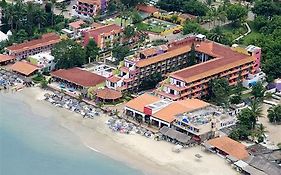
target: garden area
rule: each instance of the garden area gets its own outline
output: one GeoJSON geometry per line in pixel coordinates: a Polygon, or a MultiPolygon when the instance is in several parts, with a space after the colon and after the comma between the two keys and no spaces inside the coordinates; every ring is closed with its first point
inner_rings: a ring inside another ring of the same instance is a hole
{"type": "Polygon", "coordinates": [[[149,18],[151,19],[147,19],[140,23],[135,24],[138,30],[144,31],[148,31],[158,33],[160,33],[166,30],[168,30],[177,26],[177,25],[174,24],[166,21],[161,20],[154,18],[149,18]]]}
{"type": "Polygon", "coordinates": [[[131,18],[125,19],[127,20],[120,18],[122,17],[118,17],[114,18],[110,18],[103,21],[100,23],[108,25],[109,24],[114,24],[122,26],[127,26],[131,24],[132,24],[132,22],[131,18]]]}

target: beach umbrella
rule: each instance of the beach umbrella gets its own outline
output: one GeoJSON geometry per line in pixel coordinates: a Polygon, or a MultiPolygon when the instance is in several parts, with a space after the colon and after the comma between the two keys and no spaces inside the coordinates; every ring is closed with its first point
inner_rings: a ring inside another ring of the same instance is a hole
{"type": "Polygon", "coordinates": [[[60,99],[56,96],[54,97],[53,98],[54,101],[59,101],[60,99]]]}
{"type": "Polygon", "coordinates": [[[11,73],[10,72],[6,72],[7,77],[8,76],[11,76],[11,73]]]}
{"type": "Polygon", "coordinates": [[[183,146],[179,145],[177,145],[173,147],[172,151],[178,153],[179,153],[183,146]]]}
{"type": "Polygon", "coordinates": [[[7,79],[8,77],[5,73],[2,77],[3,79],[7,79]]]}
{"type": "Polygon", "coordinates": [[[44,96],[45,97],[49,97],[52,96],[48,93],[45,93],[44,96]]]}
{"type": "Polygon", "coordinates": [[[84,102],[80,102],[79,105],[81,106],[85,106],[87,104],[84,102]]]}
{"type": "Polygon", "coordinates": [[[70,99],[70,96],[66,95],[65,94],[64,99],[68,99],[66,100],[70,99]]]}
{"type": "Polygon", "coordinates": [[[199,159],[203,157],[199,154],[196,154],[195,157],[199,159]]]}

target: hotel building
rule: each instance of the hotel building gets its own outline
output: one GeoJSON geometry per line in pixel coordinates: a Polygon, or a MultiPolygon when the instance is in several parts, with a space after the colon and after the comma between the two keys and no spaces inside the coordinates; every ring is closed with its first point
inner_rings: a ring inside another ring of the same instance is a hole
{"type": "Polygon", "coordinates": [[[211,79],[218,78],[223,78],[227,79],[230,85],[236,85],[239,80],[239,77],[241,77],[242,81],[246,80],[254,74],[259,72],[260,58],[260,49],[258,50],[259,54],[254,54],[238,52],[231,48],[208,40],[201,41],[195,41],[197,54],[197,57],[203,60],[208,60],[206,61],[200,61],[200,63],[193,66],[182,69],[174,72],[170,74],[167,80],[163,82],[157,92],[159,96],[173,100],[182,100],[188,98],[200,98],[208,94],[208,83],[211,79]]]}
{"type": "Polygon", "coordinates": [[[230,85],[236,85],[239,74],[241,74],[243,78],[247,78],[250,74],[259,72],[260,58],[260,49],[257,48],[251,51],[243,50],[243,52],[236,48],[231,48],[215,42],[207,40],[204,35],[197,35],[167,44],[143,50],[136,53],[135,55],[125,58],[124,63],[120,68],[119,73],[108,78],[107,79],[107,87],[113,89],[122,91],[126,90],[131,91],[138,91],[140,83],[152,74],[159,73],[166,76],[169,73],[169,78],[162,82],[161,87],[156,91],[160,96],[174,100],[189,98],[198,98],[207,93],[207,83],[212,78],[219,77],[228,78],[230,85]],[[194,42],[197,60],[197,64],[188,68],[188,59],[192,44],[194,42]]]}
{"type": "Polygon", "coordinates": [[[32,40],[31,41],[27,41],[19,44],[15,44],[6,48],[5,49],[5,50],[8,55],[15,56],[18,60],[26,58],[32,55],[34,55],[43,52],[47,52],[51,50],[53,46],[61,41],[60,36],[54,33],[49,33],[42,35],[41,38],[32,40]]]}
{"type": "Polygon", "coordinates": [[[107,0],[77,0],[77,2],[75,6],[73,6],[74,11],[74,15],[83,18],[88,18],[92,17],[96,15],[100,12],[105,12],[107,4],[107,0]]]}
{"type": "Polygon", "coordinates": [[[94,29],[89,30],[84,33],[84,39],[83,44],[86,46],[91,38],[96,42],[97,46],[103,50],[109,47],[112,47],[114,43],[121,42],[122,42],[123,28],[115,24],[111,24],[111,25],[102,26],[94,29]]]}
{"type": "Polygon", "coordinates": [[[189,99],[174,101],[167,99],[162,99],[159,97],[146,93],[132,100],[127,103],[124,109],[124,115],[140,123],[148,124],[151,128],[159,129],[165,126],[169,128],[172,128],[183,133],[196,138],[201,141],[204,140],[209,139],[217,135],[219,130],[233,125],[236,123],[236,118],[235,111],[231,111],[227,112],[220,108],[198,99],[189,99]]]}

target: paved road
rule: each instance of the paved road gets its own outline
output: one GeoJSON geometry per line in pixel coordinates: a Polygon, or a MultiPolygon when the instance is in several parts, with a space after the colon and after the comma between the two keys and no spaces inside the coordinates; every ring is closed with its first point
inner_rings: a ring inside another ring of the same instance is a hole
{"type": "MultiPolygon", "coordinates": [[[[70,5],[67,5],[67,11],[63,13],[63,16],[66,18],[71,18],[72,16],[71,17],[72,12],[73,8],[72,10],[73,5],[75,5],[77,1],[78,0],[75,0],[71,1],[70,5]]],[[[61,10],[60,10],[57,8],[55,8],[54,11],[54,13],[58,15],[61,14],[61,10]]]]}

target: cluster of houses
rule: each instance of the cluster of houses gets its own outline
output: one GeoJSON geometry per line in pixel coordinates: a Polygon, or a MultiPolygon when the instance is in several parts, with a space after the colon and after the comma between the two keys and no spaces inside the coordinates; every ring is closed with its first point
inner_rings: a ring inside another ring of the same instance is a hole
{"type": "MultiPolygon", "coordinates": [[[[246,174],[280,175],[280,168],[276,165],[281,163],[281,150],[270,150],[259,145],[246,148],[245,146],[227,137],[223,129],[235,126],[237,109],[228,110],[215,106],[200,99],[208,94],[208,82],[214,78],[224,78],[228,80],[230,86],[234,86],[241,80],[244,87],[250,87],[265,78],[265,74],[260,70],[261,48],[251,45],[245,48],[235,45],[231,47],[209,40],[202,34],[188,36],[179,40],[172,41],[162,45],[144,48],[136,51],[131,55],[126,57],[115,69],[103,64],[92,69],[73,67],[75,68],[56,70],[54,58],[51,54],[51,49],[62,40],[61,36],[55,33],[47,33],[36,39],[7,47],[4,54],[0,54],[0,65],[25,77],[30,77],[37,73],[48,72],[52,78],[49,86],[57,90],[63,90],[68,93],[72,93],[77,96],[81,94],[90,100],[94,96],[96,101],[109,102],[116,101],[121,98],[124,93],[137,93],[141,90],[140,85],[150,77],[156,74],[161,74],[165,79],[159,83],[152,93],[145,93],[136,97],[125,104],[122,116],[128,119],[150,127],[164,133],[180,133],[188,136],[186,141],[191,140],[202,143],[205,148],[223,156],[230,160],[238,170],[246,174]],[[189,57],[192,50],[196,55],[195,65],[189,66],[189,57]]],[[[82,46],[86,46],[92,38],[102,51],[106,51],[116,43],[121,44],[124,39],[123,34],[124,28],[116,24],[110,24],[106,25],[98,23],[86,26],[84,20],[78,20],[69,24],[68,28],[61,31],[71,39],[77,39],[82,46]]],[[[106,10],[107,0],[78,0],[73,9],[76,15],[82,18],[88,18],[106,10]]],[[[172,20],[173,16],[177,16],[176,22],[180,25],[187,20],[195,20],[195,16],[178,13],[169,13],[160,11],[154,7],[140,5],[136,8],[145,16],[151,16],[163,20],[172,20]]],[[[276,80],[275,87],[281,91],[280,80],[276,80]]],[[[0,33],[1,38],[6,41],[9,37],[0,33]]]]}
{"type": "Polygon", "coordinates": [[[217,154],[222,157],[226,158],[227,161],[231,163],[234,168],[243,174],[250,175],[280,175],[281,171],[280,162],[281,164],[281,150],[277,148],[270,149],[265,146],[261,144],[254,144],[247,147],[241,143],[240,143],[225,136],[217,137],[218,138],[211,139],[203,143],[202,145],[205,149],[217,154]]]}

